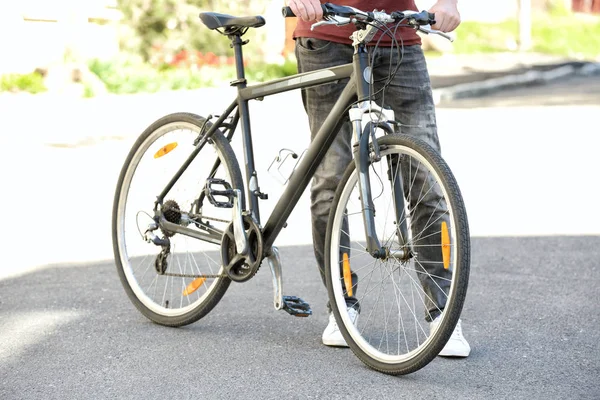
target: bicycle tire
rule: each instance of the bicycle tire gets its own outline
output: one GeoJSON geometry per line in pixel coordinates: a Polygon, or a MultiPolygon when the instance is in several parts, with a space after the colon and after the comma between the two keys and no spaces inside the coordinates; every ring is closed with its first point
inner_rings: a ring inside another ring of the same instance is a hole
{"type": "Polygon", "coordinates": [[[410,225],[409,241],[415,253],[411,259],[402,261],[392,257],[380,260],[374,258],[360,246],[366,246],[361,204],[357,196],[358,181],[354,160],[348,166],[334,197],[327,227],[325,246],[326,283],[331,307],[343,337],[356,356],[366,365],[378,371],[392,375],[408,374],[423,368],[437,356],[451,335],[459,319],[467,292],[470,263],[470,240],[467,216],[458,184],[447,165],[438,152],[419,139],[405,135],[389,135],[377,139],[382,156],[379,162],[371,161],[369,169],[378,236],[383,245],[393,249],[399,242],[395,219],[390,217],[390,208],[381,208],[381,202],[386,200],[385,190],[388,182],[383,176],[401,172],[404,183],[404,198],[407,205],[402,215],[410,225]],[[417,226],[430,208],[436,212],[437,217],[432,223],[423,224],[423,232],[416,232],[417,226]],[[441,318],[438,328],[429,333],[425,327],[426,317],[433,319],[438,312],[441,318]],[[349,305],[361,310],[355,325],[350,318],[347,311],[349,305]],[[421,278],[438,288],[433,291],[422,286],[421,278]],[[416,180],[411,175],[423,177],[420,194],[416,180]],[[440,308],[430,293],[438,293],[439,304],[445,302],[440,308]],[[440,213],[441,201],[446,201],[445,213],[440,213]],[[359,303],[346,302],[348,294],[359,303]],[[437,199],[435,208],[427,206],[437,199]],[[388,232],[386,224],[394,220],[388,232]],[[375,321],[379,313],[384,317],[379,321],[375,321]],[[446,230],[448,238],[444,239],[442,230],[446,230]],[[389,171],[383,171],[385,163],[389,171]],[[348,278],[352,272],[356,277],[348,278]],[[434,261],[441,251],[441,257],[434,261]],[[349,285],[353,291],[346,291],[349,285]]]}
{"type": "MultiPolygon", "coordinates": [[[[161,247],[144,241],[141,231],[150,223],[156,198],[192,151],[195,139],[200,135],[204,125],[211,126],[203,117],[187,113],[174,113],[158,119],[143,132],[131,148],[120,173],[115,193],[112,216],[112,234],[114,255],[119,278],[130,300],[143,315],[157,324],[175,327],[194,323],[211,311],[222,298],[232,281],[225,274],[221,260],[220,243],[213,243],[214,249],[210,249],[210,244],[176,233],[163,232],[159,229],[155,233],[169,236],[170,244],[165,273],[179,273],[190,277],[179,277],[160,274],[157,262],[161,247]],[[143,180],[145,170],[150,171],[150,175],[143,180]],[[213,276],[202,281],[201,275],[213,276]],[[147,286],[150,277],[154,283],[147,286]],[[162,296],[158,289],[164,290],[162,296]]],[[[203,186],[210,173],[199,172],[214,165],[218,158],[219,164],[213,177],[226,179],[234,189],[240,189],[243,197],[243,181],[238,162],[230,144],[220,131],[216,131],[167,195],[164,201],[172,200],[178,205],[180,218],[187,207],[193,212],[200,212],[201,217],[195,217],[190,226],[200,228],[200,223],[207,230],[219,235],[231,218],[231,209],[219,209],[208,202],[200,203],[203,186]]]]}

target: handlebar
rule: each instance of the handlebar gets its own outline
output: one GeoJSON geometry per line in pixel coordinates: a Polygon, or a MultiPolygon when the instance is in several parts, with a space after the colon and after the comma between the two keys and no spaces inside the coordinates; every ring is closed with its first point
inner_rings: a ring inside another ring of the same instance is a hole
{"type": "MultiPolygon", "coordinates": [[[[336,5],[332,3],[325,3],[321,5],[323,12],[323,21],[318,22],[313,25],[313,29],[318,26],[325,24],[341,25],[345,25],[351,22],[355,22],[374,23],[372,22],[387,23],[400,22],[405,20],[407,25],[412,27],[417,30],[427,34],[437,34],[453,42],[452,37],[440,31],[430,29],[430,26],[435,24],[435,14],[427,11],[416,12],[411,10],[403,11],[395,11],[389,14],[382,11],[365,12],[353,7],[336,5]]],[[[282,7],[282,14],[284,18],[295,17],[295,15],[289,6],[282,7]]]]}
{"type": "MultiPolygon", "coordinates": [[[[326,20],[332,17],[353,18],[359,21],[370,22],[383,19],[380,16],[385,15],[388,22],[400,21],[406,19],[410,19],[412,23],[419,25],[428,25],[435,24],[435,15],[426,11],[417,12],[413,11],[397,11],[387,14],[384,12],[368,12],[362,11],[353,7],[336,5],[332,3],[325,3],[321,5],[323,13],[323,18],[326,20]]],[[[282,8],[282,17],[295,17],[295,15],[289,6],[286,6],[282,8]]]]}

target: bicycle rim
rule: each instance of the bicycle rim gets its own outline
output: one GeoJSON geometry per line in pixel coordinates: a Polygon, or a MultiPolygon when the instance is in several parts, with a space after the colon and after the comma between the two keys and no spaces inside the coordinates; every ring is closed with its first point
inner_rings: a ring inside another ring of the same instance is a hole
{"type": "Polygon", "coordinates": [[[375,258],[367,251],[357,173],[353,164],[348,168],[336,195],[329,223],[327,247],[327,281],[331,303],[343,335],[357,356],[370,367],[391,374],[406,374],[420,369],[435,357],[449,338],[461,312],[468,282],[469,258],[469,238],[466,214],[458,186],[446,164],[436,152],[419,140],[403,136],[389,136],[379,139],[382,159],[371,164],[369,170],[377,233],[380,243],[392,254],[399,254],[399,250],[411,248],[412,257],[397,257],[375,258]],[[405,206],[401,213],[396,212],[392,184],[398,174],[403,178],[405,206]],[[346,288],[351,288],[347,293],[358,301],[359,317],[355,324],[351,323],[347,312],[346,288]],[[439,316],[441,321],[436,330],[430,333],[429,321],[439,316]],[[397,227],[404,221],[409,230],[403,236],[397,227]],[[403,240],[408,246],[401,246],[403,240]]]}

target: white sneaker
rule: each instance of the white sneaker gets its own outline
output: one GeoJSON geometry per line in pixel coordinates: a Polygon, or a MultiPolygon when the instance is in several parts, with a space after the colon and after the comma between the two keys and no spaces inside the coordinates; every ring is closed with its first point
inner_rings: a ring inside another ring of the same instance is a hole
{"type": "MultiPolygon", "coordinates": [[[[452,357],[467,357],[470,353],[470,346],[462,334],[461,321],[459,320],[452,334],[444,348],[440,351],[439,356],[452,357]]],[[[439,322],[440,320],[440,316],[430,323],[430,331],[433,331],[439,322]]]]}
{"type": "MultiPolygon", "coordinates": [[[[322,341],[324,345],[330,346],[345,347],[349,347],[342,335],[340,331],[334,315],[333,313],[330,313],[329,318],[329,322],[323,333],[322,337],[322,341]]],[[[348,307],[348,314],[353,324],[357,324],[356,323],[359,313],[353,307],[348,307]]]]}

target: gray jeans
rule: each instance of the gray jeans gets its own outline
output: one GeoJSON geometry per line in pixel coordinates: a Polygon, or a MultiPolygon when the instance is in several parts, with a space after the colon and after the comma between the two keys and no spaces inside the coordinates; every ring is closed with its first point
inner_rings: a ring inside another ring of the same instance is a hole
{"type": "MultiPolygon", "coordinates": [[[[441,150],[437,134],[436,118],[429,76],[424,55],[420,46],[405,46],[400,68],[384,93],[375,97],[377,103],[393,109],[397,120],[408,126],[401,129],[403,133],[416,136],[430,145],[439,152],[441,150]]],[[[324,259],[326,228],[332,201],[342,175],[352,159],[351,141],[352,129],[349,123],[343,126],[324,159],[316,171],[311,187],[311,208],[314,251],[317,263],[323,282],[325,282],[324,259]]],[[[352,62],[354,50],[352,46],[311,38],[297,38],[295,50],[299,72],[306,72],[352,62]]],[[[347,80],[336,83],[328,84],[302,90],[302,98],[308,116],[312,140],[342,92],[347,80]]],[[[379,48],[374,51],[373,75],[375,84],[374,91],[375,94],[387,79],[390,69],[397,65],[397,51],[389,48],[379,48]]],[[[424,289],[436,304],[428,304],[429,312],[425,319],[435,318],[439,313],[438,308],[444,308],[446,295],[439,289],[438,285],[447,291],[447,282],[436,280],[437,284],[423,274],[419,274],[424,289]]],[[[433,261],[423,263],[424,268],[433,276],[447,276],[440,263],[441,251],[435,254],[420,254],[423,259],[433,261]]],[[[419,218],[419,210],[412,219],[415,231],[420,232],[426,223],[426,218],[419,218]]],[[[430,203],[434,208],[439,207],[439,198],[432,198],[430,203]]],[[[347,298],[348,305],[354,305],[357,299],[347,298]]],[[[426,210],[420,214],[431,216],[431,210],[426,210]]],[[[358,278],[353,274],[354,284],[358,278]]]]}

